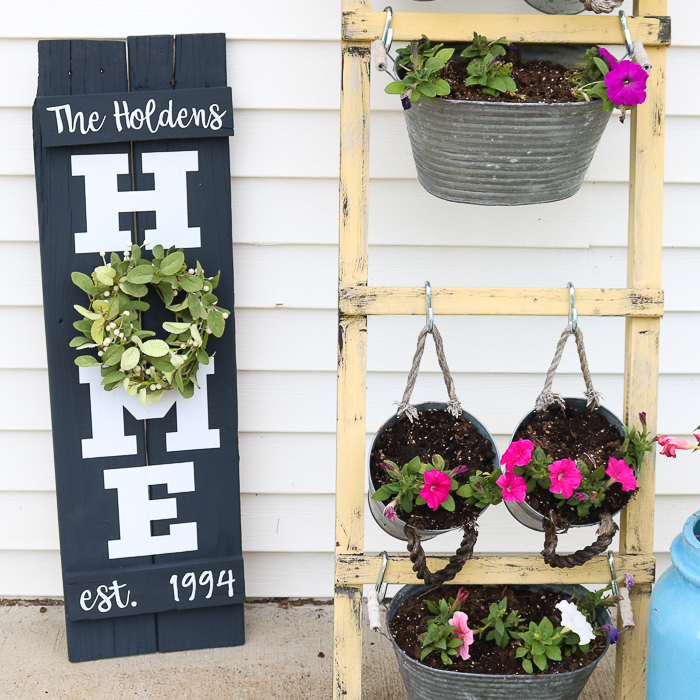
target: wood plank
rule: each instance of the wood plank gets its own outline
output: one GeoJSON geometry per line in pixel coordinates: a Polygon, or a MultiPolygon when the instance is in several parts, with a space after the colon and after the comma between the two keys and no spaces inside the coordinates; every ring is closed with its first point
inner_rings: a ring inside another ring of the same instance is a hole
{"type": "Polygon", "coordinates": [[[7,37],[36,39],[40,37],[70,38],[74,37],[124,39],[131,34],[152,35],[162,34],[164,29],[163,17],[166,12],[170,18],[167,29],[174,32],[205,33],[216,30],[224,33],[232,39],[293,40],[335,40],[339,39],[338,22],[338,8],[336,3],[320,3],[316,0],[268,0],[263,11],[258,3],[236,3],[233,13],[230,0],[211,0],[192,12],[192,4],[187,0],[157,0],[146,4],[138,0],[124,0],[118,5],[105,3],[98,14],[91,0],[73,0],[69,14],[48,0],[40,0],[31,6],[19,4],[4,20],[2,34],[7,37]]]}
{"type": "MultiPolygon", "coordinates": [[[[227,40],[227,69],[236,109],[275,110],[338,110],[337,86],[340,79],[340,66],[337,41],[247,41],[227,40]],[[277,83],[274,90],[269,90],[265,82],[257,79],[257,75],[276,74],[279,65],[294,60],[296,70],[277,83]],[[311,73],[314,77],[313,82],[307,78],[311,73]]],[[[29,107],[33,104],[37,69],[36,40],[17,39],[1,39],[0,44],[0,64],[13,65],[13,72],[5,77],[0,95],[0,107],[29,107]]],[[[700,64],[700,48],[674,46],[669,49],[668,60],[669,64],[667,90],[668,96],[667,115],[700,115],[700,95],[687,90],[688,81],[693,79],[692,66],[700,64]]],[[[383,92],[390,77],[377,75],[371,86],[372,112],[401,110],[398,97],[383,92]]],[[[522,4],[522,0],[512,0],[514,7],[516,2],[522,4]]],[[[619,47],[614,47],[613,52],[620,53],[619,47]]],[[[677,30],[674,36],[674,44],[678,34],[677,30]]]]}
{"type": "MultiPolygon", "coordinates": [[[[335,493],[335,435],[331,433],[240,433],[241,467],[241,492],[245,494],[288,494],[292,496],[331,494],[335,493]],[[265,471],[258,469],[261,463],[267,465],[265,471]],[[307,454],[314,454],[314,459],[309,461],[307,454]]],[[[3,456],[0,466],[0,480],[3,492],[43,492],[56,490],[50,431],[0,431],[0,452],[3,456]]],[[[679,451],[676,460],[662,458],[656,476],[656,495],[700,495],[700,472],[697,468],[697,455],[689,451],[679,451]]],[[[499,454],[503,453],[510,443],[511,435],[493,434],[499,454]]],[[[374,434],[365,436],[365,455],[369,450],[374,434]]],[[[683,433],[678,436],[693,441],[693,435],[683,433]]]]}
{"type": "MultiPolygon", "coordinates": [[[[631,124],[632,131],[630,165],[629,230],[627,280],[629,287],[660,288],[662,247],[666,76],[666,52],[665,48],[649,47],[649,57],[654,67],[647,85],[648,97],[644,110],[635,110],[631,124]]],[[[628,424],[641,411],[646,411],[649,430],[655,435],[657,421],[659,350],[659,322],[655,319],[635,319],[627,318],[625,367],[624,418],[628,424]]],[[[651,588],[649,584],[632,590],[636,604],[638,624],[627,639],[623,638],[617,652],[616,679],[616,700],[641,700],[645,695],[645,681],[647,613],[651,588]]],[[[622,515],[620,537],[620,554],[644,554],[653,551],[654,515],[655,453],[645,456],[639,479],[640,495],[622,515]]],[[[665,14],[668,8],[667,0],[634,0],[634,12],[665,14]]]]}
{"type": "MultiPolygon", "coordinates": [[[[574,200],[526,207],[482,207],[447,203],[426,193],[416,180],[374,180],[370,182],[369,237],[373,246],[427,246],[423,217],[431,220],[430,247],[483,247],[483,230],[489,230],[489,248],[584,249],[626,247],[627,241],[628,185],[621,183],[585,183],[574,200]],[[403,218],[400,227],[395,226],[397,201],[415,201],[423,216],[403,218]],[[469,213],[470,226],[465,228],[459,215],[460,211],[469,213]],[[563,217],[569,217],[565,227],[553,225],[563,217]],[[575,203],[577,216],[572,219],[569,215],[575,203]],[[606,221],[606,227],[598,226],[601,219],[606,221]]],[[[337,245],[337,178],[232,178],[233,227],[235,243],[266,245],[337,245]],[[278,201],[279,207],[266,206],[269,201],[278,201]],[[312,217],[315,226],[307,226],[312,217]]],[[[699,248],[700,242],[692,224],[700,218],[700,185],[667,183],[664,187],[664,248],[699,248]]],[[[38,241],[36,202],[33,177],[0,176],[0,197],[3,201],[7,223],[0,232],[0,242],[38,241]]],[[[452,252],[445,250],[442,255],[449,256],[452,252]]]]}
{"type": "MultiPolygon", "coordinates": [[[[336,375],[332,372],[273,372],[239,372],[240,430],[253,433],[335,433],[336,375]]],[[[459,396],[468,410],[479,418],[493,434],[510,435],[525,413],[531,410],[544,382],[545,367],[540,372],[531,374],[453,373],[459,396]]],[[[49,430],[51,426],[48,404],[48,385],[46,373],[41,370],[0,370],[0,424],[6,430],[49,430]]],[[[686,434],[696,426],[689,423],[689,416],[700,415],[700,392],[694,391],[699,376],[679,374],[661,376],[659,432],[666,434],[686,434]]],[[[367,426],[370,431],[377,429],[396,409],[392,402],[400,399],[405,387],[407,370],[373,373],[368,380],[367,426]]],[[[604,404],[617,415],[623,415],[623,375],[595,375],[595,386],[604,394],[604,404]]],[[[416,401],[443,400],[446,395],[442,374],[422,372],[413,395],[416,401]]],[[[554,389],[567,396],[581,396],[584,388],[582,376],[578,373],[557,374],[554,389]]],[[[669,460],[669,467],[676,463],[669,460]]]]}
{"type": "MultiPolygon", "coordinates": [[[[289,495],[290,494],[243,494],[242,499],[242,519],[244,526],[243,552],[333,553],[335,546],[333,534],[334,516],[334,494],[289,495]]],[[[0,550],[51,551],[58,549],[56,518],[56,498],[54,492],[0,492],[0,550]]],[[[515,521],[503,505],[484,511],[479,520],[480,532],[476,548],[477,554],[537,553],[543,548],[544,534],[524,528],[515,521]]],[[[697,507],[697,495],[686,494],[678,496],[657,496],[655,500],[656,514],[654,551],[666,551],[688,517],[697,507]]],[[[360,507],[365,516],[364,549],[354,553],[384,551],[406,553],[405,543],[392,538],[381,530],[367,510],[364,488],[360,507]]],[[[595,537],[595,527],[573,530],[560,538],[560,551],[565,552],[575,551],[591,543],[595,537]]],[[[443,556],[456,550],[461,539],[459,530],[435,538],[425,543],[426,553],[443,556]]]]}
{"type": "MultiPolygon", "coordinates": [[[[474,31],[487,37],[504,36],[512,42],[572,43],[595,44],[625,44],[619,20],[616,16],[535,15],[426,13],[414,12],[398,12],[393,15],[391,26],[394,30],[394,41],[407,41],[418,40],[424,34],[434,41],[471,41],[474,31]]],[[[346,10],[343,14],[342,38],[346,40],[357,41],[371,41],[381,38],[387,13],[346,10]]],[[[633,36],[649,46],[670,44],[670,17],[630,17],[628,21],[633,36]]]]}
{"type": "MultiPolygon", "coordinates": [[[[554,583],[559,584],[588,583],[600,584],[609,582],[610,576],[607,558],[601,555],[581,566],[571,569],[553,569],[543,561],[541,555],[527,556],[490,557],[476,556],[466,563],[463,569],[451,583],[476,585],[525,583],[529,584],[554,583]]],[[[373,584],[378,580],[382,557],[362,555],[345,555],[337,557],[336,574],[336,585],[373,584]]],[[[625,556],[616,557],[616,571],[630,573],[635,576],[635,583],[652,583],[655,576],[655,558],[650,555],[625,556]]],[[[416,584],[420,582],[413,571],[409,556],[390,556],[384,580],[388,583],[416,584]]],[[[448,558],[430,557],[427,564],[431,570],[442,569],[448,562],[448,558]]]]}
{"type": "MultiPolygon", "coordinates": [[[[568,315],[569,293],[567,289],[529,288],[449,288],[433,287],[433,307],[436,314],[533,315],[568,315]]],[[[576,289],[576,307],[580,316],[663,316],[663,291],[650,289],[576,289]]],[[[400,288],[396,287],[355,287],[341,287],[339,302],[341,312],[349,315],[388,314],[421,315],[425,313],[425,287],[400,288]]]]}
{"type": "MultiPolygon", "coordinates": [[[[237,110],[236,115],[236,130],[246,135],[245,139],[231,139],[232,171],[233,177],[336,178],[338,174],[338,111],[274,110],[237,110]]],[[[416,173],[403,115],[394,111],[373,113],[371,123],[370,178],[415,179],[416,173]]],[[[696,138],[700,116],[677,116],[667,119],[667,182],[692,184],[700,182],[700,144],[696,138]]],[[[28,110],[0,108],[0,175],[32,175],[31,130],[28,110]]],[[[626,182],[629,176],[627,136],[630,127],[612,119],[603,136],[586,176],[586,182],[626,182]]],[[[464,213],[470,205],[444,204],[464,213]]]]}

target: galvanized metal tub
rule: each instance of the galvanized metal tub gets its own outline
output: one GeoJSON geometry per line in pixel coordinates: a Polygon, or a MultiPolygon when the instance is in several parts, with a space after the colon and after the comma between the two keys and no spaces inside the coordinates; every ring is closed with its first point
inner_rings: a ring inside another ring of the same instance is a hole
{"type": "Polygon", "coordinates": [[[544,13],[553,14],[578,14],[584,11],[584,7],[581,0],[524,0],[531,6],[544,13]]]}
{"type": "Polygon", "coordinates": [[[506,103],[422,98],[404,113],[419,181],[428,192],[448,201],[484,205],[519,205],[551,202],[571,197],[579,190],[610,116],[603,108],[602,101],[548,104],[540,103],[506,103]]]}
{"type": "MultiPolygon", "coordinates": [[[[505,504],[508,510],[520,523],[533,530],[544,532],[543,524],[544,516],[538,512],[525,502],[520,503],[512,501],[506,501],[505,504]]],[[[622,438],[624,437],[623,424],[621,420],[606,408],[602,406],[594,410],[606,418],[610,424],[616,426],[622,438]]],[[[566,406],[579,410],[588,410],[585,399],[568,397],[564,399],[566,406]]],[[[523,422],[532,416],[535,411],[533,408],[520,422],[513,433],[511,440],[513,440],[523,422]]],[[[596,522],[591,524],[577,524],[571,525],[572,528],[585,527],[590,527],[596,525],[596,522]]],[[[505,473],[505,467],[501,468],[505,473]]]]}
{"type": "MultiPolygon", "coordinates": [[[[396,425],[397,418],[395,414],[382,425],[375,436],[368,455],[368,471],[369,477],[368,500],[370,511],[377,524],[388,534],[400,540],[407,541],[404,531],[406,522],[398,518],[395,522],[390,520],[383,515],[384,505],[379,501],[373,500],[372,496],[376,490],[369,467],[370,462],[369,458],[374,450],[376,441],[383,431],[396,425]]],[[[471,422],[476,428],[478,432],[490,441],[494,454],[494,471],[499,468],[499,458],[497,449],[493,438],[483,425],[470,414],[463,410],[462,417],[471,422]]],[[[420,535],[422,541],[432,539],[438,535],[458,529],[457,527],[440,530],[416,530],[420,535]]],[[[447,404],[438,402],[428,402],[415,405],[419,412],[429,410],[443,410],[447,409],[447,404]]]]}
{"type": "MultiPolygon", "coordinates": [[[[430,668],[407,656],[398,646],[390,633],[390,636],[409,700],[501,700],[514,697],[520,700],[577,700],[597,664],[609,648],[609,636],[606,640],[606,648],[594,662],[576,671],[543,675],[512,675],[471,674],[430,668]]],[[[391,622],[399,608],[407,599],[433,587],[412,585],[402,588],[392,600],[387,611],[387,626],[390,630],[391,622]]],[[[545,586],[514,586],[514,588],[526,588],[536,591],[544,588],[561,591],[563,597],[570,597],[575,586],[549,585],[545,586]]],[[[610,618],[606,610],[600,609],[596,618],[599,625],[610,624],[610,618]]],[[[577,589],[584,592],[584,587],[576,585],[577,589]]]]}

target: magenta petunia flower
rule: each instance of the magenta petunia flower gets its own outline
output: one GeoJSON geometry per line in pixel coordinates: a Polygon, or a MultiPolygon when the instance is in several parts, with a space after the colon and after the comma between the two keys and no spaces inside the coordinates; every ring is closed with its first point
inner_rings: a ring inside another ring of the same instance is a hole
{"type": "Polygon", "coordinates": [[[588,496],[586,494],[580,493],[579,494],[578,492],[574,494],[576,498],[579,502],[583,501],[588,500],[588,496]]]}
{"type": "Polygon", "coordinates": [[[424,473],[424,486],[419,495],[425,500],[428,507],[433,510],[437,510],[438,506],[448,498],[452,482],[449,476],[444,472],[437,470],[429,470],[424,473]]]}
{"type": "Polygon", "coordinates": [[[467,626],[468,616],[465,612],[457,611],[447,623],[455,627],[452,634],[463,642],[459,649],[459,655],[463,660],[470,659],[469,648],[473,641],[473,631],[467,626]]]}
{"type": "Polygon", "coordinates": [[[466,472],[468,470],[468,466],[466,465],[459,465],[453,469],[449,472],[450,476],[452,477],[458,474],[466,472]]]}
{"type": "Polygon", "coordinates": [[[526,482],[523,477],[516,475],[513,471],[508,471],[500,476],[496,483],[502,489],[504,501],[517,502],[522,503],[525,499],[527,488],[526,482]]]}
{"type": "Polygon", "coordinates": [[[548,467],[552,484],[550,490],[553,493],[557,493],[562,495],[567,499],[571,497],[575,489],[580,485],[582,478],[581,473],[573,460],[567,458],[554,462],[548,467]]]}
{"type": "Polygon", "coordinates": [[[665,456],[675,458],[676,456],[676,449],[686,450],[695,449],[698,447],[684,439],[666,435],[658,437],[658,442],[662,447],[661,454],[665,456]]]}
{"type": "Polygon", "coordinates": [[[607,63],[610,69],[614,69],[619,65],[619,61],[608,51],[604,48],[599,46],[598,49],[599,49],[600,57],[604,59],[607,63]]]}
{"type": "Polygon", "coordinates": [[[632,469],[624,460],[617,459],[613,457],[609,457],[609,465],[605,472],[610,478],[618,482],[622,485],[622,490],[626,492],[635,490],[637,486],[636,478],[632,469]]]}
{"type": "Polygon", "coordinates": [[[648,74],[642,67],[628,60],[623,60],[605,76],[605,83],[608,89],[608,96],[612,103],[619,106],[633,107],[643,103],[646,98],[646,86],[648,74]]]}
{"type": "Polygon", "coordinates": [[[506,471],[511,471],[514,466],[526,466],[530,461],[534,445],[532,441],[525,439],[521,439],[510,444],[499,463],[506,466],[506,471]]]}

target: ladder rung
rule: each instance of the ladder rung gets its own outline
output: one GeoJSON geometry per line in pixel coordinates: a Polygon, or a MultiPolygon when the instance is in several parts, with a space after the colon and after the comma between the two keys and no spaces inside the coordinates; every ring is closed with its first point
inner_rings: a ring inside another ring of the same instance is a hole
{"type": "MultiPolygon", "coordinates": [[[[617,15],[601,17],[597,16],[485,14],[440,14],[409,12],[394,14],[391,25],[394,30],[393,40],[398,41],[409,41],[419,39],[423,33],[434,41],[471,41],[474,31],[490,38],[505,36],[513,42],[601,44],[625,44],[620,21],[617,15]]],[[[384,12],[345,12],[343,16],[342,39],[353,41],[371,41],[382,37],[386,16],[384,12]]],[[[670,44],[671,36],[670,17],[629,17],[628,21],[633,38],[649,46],[670,44]]]]}
{"type": "MultiPolygon", "coordinates": [[[[570,569],[555,569],[546,564],[541,556],[530,555],[526,556],[474,556],[450,584],[544,584],[571,584],[578,583],[599,584],[608,583],[611,577],[607,557],[600,555],[583,565],[570,569]]],[[[376,584],[382,561],[381,556],[358,554],[336,556],[336,586],[376,584]]],[[[654,555],[629,555],[615,555],[615,568],[617,572],[633,574],[636,583],[654,583],[656,562],[654,555]]],[[[408,556],[390,556],[384,582],[398,584],[420,583],[412,569],[412,564],[408,556]]],[[[446,557],[426,557],[431,571],[442,569],[450,560],[446,557]]]]}
{"type": "MultiPolygon", "coordinates": [[[[432,287],[433,310],[438,315],[512,315],[567,316],[569,308],[569,291],[565,288],[492,288],[432,287]]],[[[376,315],[425,315],[425,287],[396,287],[346,286],[339,289],[339,307],[342,314],[353,316],[376,315]]],[[[663,290],[639,289],[594,289],[576,288],[575,293],[575,304],[580,316],[616,316],[659,317],[663,315],[664,295],[663,290]]]]}

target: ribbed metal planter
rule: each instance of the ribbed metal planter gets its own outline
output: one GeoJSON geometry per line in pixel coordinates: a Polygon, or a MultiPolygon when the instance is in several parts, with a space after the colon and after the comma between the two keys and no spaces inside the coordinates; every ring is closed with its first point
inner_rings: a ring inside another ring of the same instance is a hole
{"type": "MultiPolygon", "coordinates": [[[[594,662],[576,671],[543,675],[506,675],[472,674],[430,668],[407,656],[390,636],[409,700],[503,700],[509,698],[520,700],[577,700],[597,664],[609,648],[609,637],[604,651],[594,662]]],[[[393,599],[387,611],[387,626],[390,630],[391,622],[399,608],[408,598],[417,595],[433,587],[412,585],[402,588],[393,599]]],[[[562,598],[571,596],[574,586],[549,585],[545,586],[521,586],[536,591],[545,588],[562,592],[562,598]]],[[[607,611],[600,609],[596,620],[600,626],[611,623],[607,611]]],[[[582,586],[576,586],[581,592],[586,591],[582,586]]]]}
{"type": "MultiPolygon", "coordinates": [[[[520,503],[506,500],[505,504],[508,510],[520,523],[533,530],[544,532],[543,521],[543,515],[538,512],[525,502],[520,503]]],[[[623,425],[622,421],[606,408],[602,406],[595,410],[606,418],[610,424],[616,426],[622,438],[624,436],[623,425]]],[[[582,411],[589,410],[586,405],[586,400],[581,398],[564,398],[566,406],[582,411]]],[[[534,409],[523,418],[514,432],[511,441],[514,440],[517,433],[521,425],[535,413],[534,409]]],[[[585,527],[590,527],[596,524],[577,524],[571,525],[572,528],[585,527]]],[[[505,472],[505,466],[501,468],[505,472]]]]}
{"type": "Polygon", "coordinates": [[[553,14],[578,14],[585,10],[581,0],[524,0],[531,6],[544,13],[553,14]]]}
{"type": "MultiPolygon", "coordinates": [[[[407,541],[404,531],[406,523],[398,517],[396,521],[391,521],[383,515],[384,504],[371,498],[377,489],[373,483],[368,461],[369,484],[368,499],[370,511],[374,519],[381,528],[390,535],[400,540],[407,541]]],[[[499,458],[497,448],[491,435],[481,423],[466,411],[462,411],[462,417],[469,421],[474,425],[478,432],[490,441],[495,456],[493,470],[499,469],[499,458]]],[[[447,409],[447,404],[438,402],[428,402],[415,405],[419,413],[428,410],[443,410],[447,409]]],[[[398,418],[394,415],[383,424],[375,436],[370,449],[370,456],[374,450],[375,443],[384,430],[395,426],[398,418]]],[[[459,528],[449,528],[442,530],[417,530],[423,541],[434,538],[439,535],[459,528]]]]}
{"type": "Polygon", "coordinates": [[[579,190],[610,116],[603,108],[602,101],[551,104],[529,103],[521,104],[422,98],[404,113],[420,184],[431,194],[450,201],[483,205],[519,205],[551,202],[571,197],[579,190]]]}

